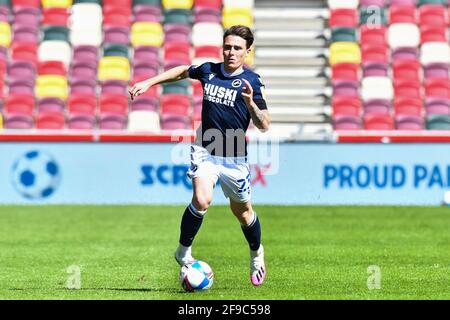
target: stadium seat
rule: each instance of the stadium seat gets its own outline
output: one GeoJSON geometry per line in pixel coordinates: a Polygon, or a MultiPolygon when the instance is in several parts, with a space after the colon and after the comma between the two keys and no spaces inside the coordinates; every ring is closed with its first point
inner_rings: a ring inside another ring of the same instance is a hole
{"type": "Polygon", "coordinates": [[[78,61],[97,62],[98,58],[98,49],[96,46],[84,45],[80,45],[78,46],[74,46],[73,51],[73,59],[74,61],[78,61]]]}
{"type": "Polygon", "coordinates": [[[184,130],[189,129],[190,123],[190,122],[189,118],[183,116],[168,114],[164,115],[161,115],[161,126],[162,130],[184,130]]]}
{"type": "Polygon", "coordinates": [[[395,116],[395,128],[398,130],[424,130],[425,126],[425,122],[423,117],[414,115],[409,115],[401,114],[395,116]]]}
{"type": "Polygon", "coordinates": [[[61,112],[39,112],[36,117],[36,128],[39,129],[43,129],[60,130],[64,128],[65,126],[65,118],[63,113],[61,112]]]}
{"type": "Polygon", "coordinates": [[[11,28],[8,22],[0,22],[0,46],[8,48],[10,47],[12,35],[11,34],[11,28]]]}
{"type": "Polygon", "coordinates": [[[405,23],[398,23],[389,26],[388,33],[388,40],[389,46],[393,49],[401,47],[418,47],[420,43],[420,33],[419,29],[417,25],[405,23]]]}
{"type": "Polygon", "coordinates": [[[63,112],[65,108],[65,103],[62,99],[53,97],[47,97],[38,100],[38,112],[63,112]]]}
{"type": "Polygon", "coordinates": [[[72,0],[41,0],[41,4],[43,8],[51,8],[55,7],[62,8],[69,8],[72,4],[72,0]]]}
{"type": "Polygon", "coordinates": [[[99,104],[99,110],[101,114],[114,114],[127,116],[128,112],[128,98],[126,95],[105,93],[100,95],[99,104]]]}
{"type": "Polygon", "coordinates": [[[154,46],[159,47],[162,45],[164,38],[163,33],[163,29],[160,23],[152,22],[136,22],[132,25],[131,34],[131,42],[133,47],[140,46],[154,46]]]}
{"type": "Polygon", "coordinates": [[[397,79],[394,83],[394,88],[395,96],[398,97],[405,97],[416,99],[420,99],[422,98],[421,89],[421,84],[420,82],[416,80],[404,79],[397,79]]]}
{"type": "Polygon", "coordinates": [[[361,64],[361,52],[359,47],[356,43],[348,42],[339,42],[331,44],[330,49],[330,65],[333,65],[337,63],[348,63],[361,64]]]}
{"type": "Polygon", "coordinates": [[[328,0],[328,5],[330,9],[357,9],[359,5],[359,0],[328,0]]]}
{"type": "Polygon", "coordinates": [[[0,112],[0,129],[3,129],[3,116],[0,112]]]}
{"type": "Polygon", "coordinates": [[[240,7],[244,8],[253,9],[255,0],[223,0],[223,6],[226,7],[240,7]]]}
{"type": "Polygon", "coordinates": [[[25,25],[14,24],[13,27],[13,38],[15,42],[22,42],[35,43],[37,44],[39,40],[39,29],[33,26],[25,25]]]}
{"type": "Polygon", "coordinates": [[[189,65],[191,62],[191,55],[190,51],[191,47],[189,43],[166,43],[163,48],[164,52],[163,57],[164,55],[164,60],[165,70],[169,69],[173,66],[178,65],[189,65]]]}
{"type": "Polygon", "coordinates": [[[95,117],[89,115],[83,114],[69,114],[68,117],[67,121],[67,125],[68,129],[75,130],[93,130],[95,127],[95,117]]]}
{"type": "Polygon", "coordinates": [[[361,115],[362,105],[360,100],[358,97],[350,96],[334,96],[332,100],[332,106],[333,114],[334,116],[339,115],[348,115],[359,116],[361,115]]]}
{"type": "Polygon", "coordinates": [[[112,43],[108,44],[104,44],[103,53],[105,58],[106,57],[123,57],[127,59],[129,59],[130,55],[129,54],[129,48],[128,46],[124,44],[115,43],[112,43]]]}
{"type": "Polygon", "coordinates": [[[359,24],[358,12],[357,10],[349,9],[333,9],[335,10],[331,10],[330,14],[329,23],[330,28],[341,27],[345,27],[356,28],[359,24]]]}
{"type": "Polygon", "coordinates": [[[72,50],[69,44],[65,41],[56,41],[44,41],[40,43],[38,50],[38,57],[39,61],[60,61],[64,63],[66,70],[70,67],[71,60],[72,54],[72,50]]]}
{"type": "Polygon", "coordinates": [[[137,110],[135,111],[131,111],[129,115],[128,124],[128,130],[134,132],[144,131],[148,131],[152,132],[160,130],[160,118],[158,113],[154,111],[137,110]]]}
{"type": "Polygon", "coordinates": [[[365,115],[366,114],[372,113],[385,114],[390,114],[391,112],[391,103],[389,100],[383,99],[371,99],[366,101],[365,101],[363,106],[365,115]]]}
{"type": "Polygon", "coordinates": [[[223,41],[223,30],[222,25],[215,23],[203,22],[201,23],[197,23],[193,25],[192,32],[192,43],[194,47],[203,46],[211,46],[222,47],[223,41]]]}
{"type": "Polygon", "coordinates": [[[420,30],[421,34],[421,43],[436,42],[447,42],[448,36],[447,27],[439,27],[431,25],[424,25],[426,26],[421,26],[420,30]]]}
{"type": "Polygon", "coordinates": [[[363,76],[364,78],[369,77],[387,77],[388,75],[388,71],[389,67],[387,63],[381,62],[374,62],[368,61],[370,62],[364,62],[362,67],[363,71],[363,76]]]}
{"type": "Polygon", "coordinates": [[[338,80],[342,80],[359,81],[359,69],[360,69],[358,64],[350,63],[337,63],[332,66],[332,79],[333,81],[338,80]]]}
{"type": "Polygon", "coordinates": [[[164,10],[164,16],[163,18],[164,24],[182,24],[191,25],[193,21],[193,18],[191,10],[181,9],[170,9],[168,10],[164,10]]]}
{"type": "Polygon", "coordinates": [[[194,0],[194,9],[200,7],[216,9],[221,10],[222,8],[222,0],[194,0]]]}
{"type": "Polygon", "coordinates": [[[107,93],[125,95],[125,96],[128,94],[127,89],[127,82],[119,80],[106,80],[101,83],[101,94],[107,93]]]}
{"type": "Polygon", "coordinates": [[[127,7],[115,5],[113,6],[103,6],[103,26],[118,27],[123,27],[130,28],[132,18],[132,14],[131,7],[127,7]]]}
{"type": "Polygon", "coordinates": [[[84,28],[83,29],[73,30],[71,31],[70,36],[70,43],[74,46],[90,46],[99,47],[101,44],[103,40],[103,36],[101,28],[96,28],[98,29],[92,28],[93,29],[84,28]]]}
{"type": "Polygon", "coordinates": [[[191,102],[189,96],[180,94],[166,94],[161,97],[160,102],[160,112],[162,115],[166,114],[175,115],[179,115],[188,117],[191,113],[191,102]]]}
{"type": "Polygon", "coordinates": [[[34,125],[34,121],[32,116],[27,115],[13,114],[5,114],[3,120],[4,124],[4,128],[9,129],[32,129],[34,125]]]}
{"type": "Polygon", "coordinates": [[[69,13],[67,9],[66,8],[56,7],[46,7],[48,8],[43,8],[43,12],[42,13],[43,19],[42,24],[45,25],[62,26],[67,27],[68,25],[69,13]]]}
{"type": "Polygon", "coordinates": [[[426,126],[428,130],[450,130],[450,115],[428,115],[426,121],[426,126]]]}
{"type": "Polygon", "coordinates": [[[333,123],[334,129],[338,131],[343,130],[361,130],[362,128],[362,123],[361,118],[360,116],[344,115],[336,115],[333,119],[333,123]]]}
{"type": "Polygon", "coordinates": [[[37,77],[36,82],[36,95],[38,98],[51,97],[56,97],[65,100],[67,99],[68,91],[67,79],[65,77],[56,75],[42,75],[37,77]]]}
{"type": "Polygon", "coordinates": [[[378,45],[366,44],[361,47],[361,54],[362,62],[366,63],[369,62],[376,62],[380,63],[387,64],[389,60],[388,53],[388,48],[384,46],[378,45]]]}
{"type": "Polygon", "coordinates": [[[127,117],[123,115],[115,114],[100,114],[99,125],[100,129],[103,130],[125,130],[127,127],[127,117]]]}
{"type": "Polygon", "coordinates": [[[20,6],[38,8],[40,8],[41,1],[39,0],[11,0],[10,3],[13,7],[20,6]]]}
{"type": "Polygon", "coordinates": [[[361,6],[359,10],[359,20],[360,24],[366,24],[373,25],[377,27],[388,24],[387,23],[387,14],[385,8],[380,6],[372,5],[374,6],[361,6]]]}
{"type": "Polygon", "coordinates": [[[392,65],[393,72],[393,76],[395,80],[406,79],[412,80],[417,82],[421,81],[421,67],[420,63],[416,60],[397,60],[399,61],[394,61],[392,65]]]}
{"type": "Polygon", "coordinates": [[[386,39],[387,30],[384,26],[380,26],[375,28],[368,25],[363,25],[360,29],[360,41],[362,45],[366,44],[383,46],[384,48],[387,44],[387,37],[386,39]]]}
{"type": "Polygon", "coordinates": [[[425,99],[425,105],[426,113],[429,115],[437,114],[450,115],[450,99],[442,98],[435,98],[431,97],[425,99]]]}
{"type": "Polygon", "coordinates": [[[36,68],[33,64],[32,62],[24,60],[11,60],[8,67],[8,76],[11,78],[23,78],[34,79],[36,75],[36,68]]]}
{"type": "Polygon", "coordinates": [[[381,113],[382,114],[376,113],[369,113],[364,115],[363,119],[364,123],[364,128],[367,130],[394,130],[394,122],[392,118],[389,114],[381,113]]]}
{"type": "Polygon", "coordinates": [[[393,104],[394,112],[397,115],[403,114],[406,115],[411,115],[422,116],[423,112],[423,103],[421,99],[417,99],[406,97],[396,97],[393,104]]]}
{"type": "Polygon", "coordinates": [[[222,14],[221,9],[210,8],[210,7],[195,6],[194,9],[194,23],[208,22],[221,24],[222,22],[222,14]]]}
{"type": "Polygon", "coordinates": [[[359,83],[356,81],[340,80],[336,80],[335,82],[334,80],[332,84],[333,88],[333,95],[336,96],[352,96],[356,97],[360,94],[358,93],[359,83]]]}
{"type": "Polygon", "coordinates": [[[97,100],[95,95],[75,94],[71,94],[68,99],[68,109],[69,113],[76,114],[82,114],[94,116],[96,114],[96,110],[97,100]]]}
{"type": "Polygon", "coordinates": [[[130,42],[130,37],[129,36],[130,30],[128,27],[118,26],[104,26],[103,30],[104,32],[104,43],[111,43],[116,44],[127,45],[128,46],[130,42]]]}
{"type": "Polygon", "coordinates": [[[33,95],[34,93],[34,82],[35,82],[33,78],[11,78],[10,76],[9,81],[9,94],[14,94],[33,95]]]}
{"type": "Polygon", "coordinates": [[[96,80],[95,78],[91,79],[85,78],[72,77],[70,81],[70,92],[73,93],[81,94],[94,95],[96,94],[96,80]]]}
{"type": "Polygon", "coordinates": [[[191,28],[189,25],[179,24],[165,24],[163,30],[164,28],[164,43],[166,44],[170,42],[173,43],[190,43],[191,41],[190,36],[191,38],[191,28]]]}
{"type": "Polygon", "coordinates": [[[448,23],[447,12],[445,7],[441,5],[430,4],[426,4],[419,7],[419,21],[420,25],[424,25],[442,27],[442,28],[447,27],[448,23]]]}
{"type": "Polygon", "coordinates": [[[138,47],[134,47],[134,56],[133,61],[140,60],[145,60],[160,64],[159,63],[159,48],[154,46],[136,46],[138,47]]]}
{"type": "Polygon", "coordinates": [[[152,22],[161,23],[163,18],[161,9],[162,8],[151,5],[134,5],[133,8],[134,18],[133,22],[152,22]]]}
{"type": "Polygon", "coordinates": [[[343,27],[336,27],[331,30],[332,33],[331,38],[332,43],[333,42],[357,42],[357,37],[356,30],[355,28],[343,27]]]}
{"type": "Polygon", "coordinates": [[[415,5],[391,5],[389,8],[389,18],[390,24],[404,23],[417,24],[416,7],[415,5]]]}
{"type": "Polygon", "coordinates": [[[162,6],[161,1],[162,0],[133,0],[133,6],[140,5],[144,5],[151,6],[160,7],[162,6]]]}
{"type": "Polygon", "coordinates": [[[191,9],[193,5],[193,0],[162,0],[162,2],[163,8],[167,10],[172,9],[191,9]]]}
{"type": "Polygon", "coordinates": [[[43,37],[43,41],[62,41],[69,42],[69,30],[67,27],[61,26],[44,26],[42,29],[44,35],[43,37]]]}
{"type": "Polygon", "coordinates": [[[16,114],[27,115],[32,116],[34,112],[35,108],[35,98],[31,95],[19,95],[11,94],[6,97],[4,104],[4,112],[11,114],[16,114]]]}
{"type": "Polygon", "coordinates": [[[157,98],[153,97],[145,96],[142,95],[137,97],[131,102],[131,110],[134,111],[142,110],[147,111],[158,111],[159,107],[159,101],[157,98]]]}
{"type": "Polygon", "coordinates": [[[109,80],[120,80],[129,81],[130,77],[130,67],[128,59],[121,57],[115,57],[111,56],[109,57],[104,57],[100,60],[99,64],[98,73],[98,78],[100,81],[109,80]]]}
{"type": "Polygon", "coordinates": [[[67,74],[66,68],[65,68],[64,64],[60,61],[43,61],[38,63],[38,74],[41,75],[57,75],[66,76],[67,74]]]}
{"type": "Polygon", "coordinates": [[[415,47],[399,47],[401,48],[394,49],[392,50],[391,57],[392,61],[406,61],[410,60],[411,61],[417,61],[419,58],[419,49],[415,47]]]}
{"type": "Polygon", "coordinates": [[[96,79],[97,77],[97,63],[92,61],[86,60],[82,60],[74,59],[71,66],[70,73],[70,77],[73,78],[96,79]]]}
{"type": "Polygon", "coordinates": [[[251,9],[240,7],[224,7],[222,14],[222,24],[224,28],[229,28],[234,25],[243,25],[252,28],[254,23],[253,19],[253,15],[251,9]]]}
{"type": "Polygon", "coordinates": [[[426,97],[443,98],[445,98],[450,99],[450,80],[446,79],[426,79],[424,84],[425,92],[426,97]]]}
{"type": "Polygon", "coordinates": [[[434,79],[432,78],[438,79],[436,78],[444,79],[448,79],[449,77],[449,64],[443,63],[431,63],[429,64],[424,66],[424,78],[427,79],[434,79]]]}
{"type": "Polygon", "coordinates": [[[421,56],[420,58],[422,65],[427,65],[433,63],[443,63],[450,64],[450,47],[448,43],[437,43],[431,42],[429,43],[424,43],[421,48],[421,56]]]}
{"type": "Polygon", "coordinates": [[[151,77],[156,76],[159,72],[159,65],[158,63],[151,60],[145,59],[134,59],[133,62],[133,78],[138,77],[151,77]]]}
{"type": "Polygon", "coordinates": [[[392,100],[394,95],[393,87],[391,79],[386,77],[371,77],[362,79],[361,88],[361,96],[364,101],[368,101],[374,99],[379,99],[392,100]]]}
{"type": "Polygon", "coordinates": [[[176,82],[168,83],[164,83],[162,87],[163,87],[162,93],[163,95],[170,94],[179,94],[186,95],[189,93],[190,81],[186,79],[185,80],[181,80],[176,82]]]}

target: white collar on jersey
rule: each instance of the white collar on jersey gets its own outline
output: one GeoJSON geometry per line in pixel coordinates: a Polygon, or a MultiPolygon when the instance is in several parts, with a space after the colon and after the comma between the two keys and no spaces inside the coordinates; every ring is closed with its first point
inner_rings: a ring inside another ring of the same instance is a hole
{"type": "Polygon", "coordinates": [[[221,72],[222,72],[224,76],[228,77],[232,77],[242,74],[244,71],[243,67],[240,68],[231,73],[227,73],[224,68],[224,64],[222,62],[221,67],[221,72]]]}

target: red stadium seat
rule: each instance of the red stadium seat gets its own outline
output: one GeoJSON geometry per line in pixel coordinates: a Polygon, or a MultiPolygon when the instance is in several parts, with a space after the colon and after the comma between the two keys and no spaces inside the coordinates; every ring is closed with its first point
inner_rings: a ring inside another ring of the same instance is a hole
{"type": "Polygon", "coordinates": [[[362,45],[368,44],[371,45],[387,46],[386,31],[386,27],[382,26],[379,26],[375,28],[368,25],[362,25],[360,31],[360,41],[362,45]]]}
{"type": "Polygon", "coordinates": [[[203,97],[203,87],[201,82],[197,80],[193,80],[192,82],[193,94],[194,97],[203,97]]]}
{"type": "Polygon", "coordinates": [[[33,115],[35,108],[35,98],[30,95],[8,95],[4,103],[4,111],[7,113],[16,114],[33,115]]]}
{"type": "Polygon", "coordinates": [[[391,116],[387,114],[383,113],[382,114],[376,113],[372,113],[364,115],[364,126],[366,130],[393,130],[394,128],[394,122],[391,116]]]}
{"type": "Polygon", "coordinates": [[[332,98],[332,103],[333,115],[348,115],[359,116],[361,115],[362,105],[361,101],[359,98],[350,96],[351,97],[343,96],[336,96],[332,98]]]}
{"type": "Polygon", "coordinates": [[[401,23],[409,23],[416,24],[417,22],[416,11],[416,7],[415,6],[401,5],[391,5],[389,9],[389,18],[390,24],[401,23]]]}
{"type": "Polygon", "coordinates": [[[421,65],[418,61],[414,60],[396,60],[398,61],[394,61],[392,65],[394,80],[407,79],[418,82],[420,81],[420,77],[421,65]]]}
{"type": "Polygon", "coordinates": [[[38,63],[38,74],[41,75],[57,75],[66,76],[67,74],[64,63],[61,61],[44,61],[38,63]]]}
{"type": "Polygon", "coordinates": [[[131,7],[126,7],[114,5],[115,6],[109,5],[103,7],[103,25],[106,26],[130,27],[132,16],[131,7]]]}
{"type": "Polygon", "coordinates": [[[68,99],[68,109],[70,113],[75,114],[81,114],[94,115],[96,114],[96,110],[97,102],[96,96],[91,96],[83,94],[71,94],[68,99]]]}
{"type": "Polygon", "coordinates": [[[11,57],[14,60],[28,61],[30,62],[35,66],[37,66],[38,61],[37,52],[37,44],[33,43],[26,43],[14,42],[12,45],[11,52],[12,50],[11,57]]]}
{"type": "Polygon", "coordinates": [[[346,27],[355,28],[359,25],[358,11],[353,9],[336,9],[331,11],[330,15],[329,24],[330,28],[341,27],[346,27]]]}
{"type": "Polygon", "coordinates": [[[171,60],[175,60],[180,62],[180,64],[190,64],[191,60],[191,55],[190,53],[191,47],[189,43],[166,43],[164,46],[164,60],[166,61],[171,60]]]}
{"type": "Polygon", "coordinates": [[[334,81],[338,80],[359,81],[359,70],[360,68],[358,64],[348,63],[337,63],[332,66],[332,80],[334,81]]]}
{"type": "Polygon", "coordinates": [[[420,27],[421,39],[421,43],[434,42],[447,42],[448,38],[447,26],[424,25],[420,27]]]}
{"type": "Polygon", "coordinates": [[[199,46],[194,48],[195,52],[194,54],[195,58],[212,58],[216,59],[220,61],[222,58],[222,50],[220,47],[212,46],[199,46]]]}
{"type": "Polygon", "coordinates": [[[361,130],[362,128],[362,124],[361,117],[357,116],[345,115],[336,115],[333,119],[333,121],[334,129],[339,131],[340,130],[361,130]]]}
{"type": "Polygon", "coordinates": [[[425,90],[425,94],[427,98],[431,97],[440,98],[445,98],[450,99],[450,80],[446,79],[427,79],[424,84],[425,90]]]}
{"type": "Polygon", "coordinates": [[[115,114],[127,116],[128,112],[128,97],[124,95],[116,94],[102,94],[99,100],[100,110],[100,114],[115,114]]]}
{"type": "Polygon", "coordinates": [[[160,113],[165,114],[185,116],[189,116],[191,112],[191,101],[189,96],[180,94],[166,94],[161,97],[160,104],[160,113]]]}
{"type": "Polygon", "coordinates": [[[221,10],[222,8],[222,0],[194,0],[194,7],[205,7],[217,9],[221,10]]]}
{"type": "Polygon", "coordinates": [[[67,9],[66,8],[54,7],[46,7],[48,8],[43,8],[43,18],[42,25],[62,26],[66,27],[68,24],[68,19],[69,13],[67,9]]]}
{"type": "Polygon", "coordinates": [[[388,63],[388,50],[387,46],[383,46],[367,44],[368,45],[364,45],[361,47],[362,53],[362,61],[365,62],[375,62],[388,63]]]}
{"type": "MultiPolygon", "coordinates": [[[[155,85],[157,86],[153,86],[143,94],[140,95],[140,97],[145,97],[158,98],[159,100],[160,94],[160,89],[161,91],[160,85],[155,85]]],[[[147,79],[149,77],[147,76],[141,76],[137,77],[133,77],[132,81],[130,83],[130,87],[134,85],[136,83],[147,79]]]]}
{"type": "Polygon", "coordinates": [[[445,27],[447,26],[448,22],[446,10],[446,7],[439,5],[428,4],[420,6],[419,11],[419,22],[422,27],[426,25],[430,26],[445,27]]]}
{"type": "Polygon", "coordinates": [[[39,0],[11,0],[12,7],[27,7],[40,8],[40,5],[41,1],[39,0]]]}
{"type": "Polygon", "coordinates": [[[103,7],[108,6],[114,6],[126,8],[131,8],[132,6],[133,0],[103,0],[102,3],[102,5],[103,7]]]}
{"type": "Polygon", "coordinates": [[[394,101],[394,111],[395,115],[405,114],[406,115],[411,115],[422,116],[423,110],[423,103],[421,99],[405,98],[395,98],[394,101]]]}
{"type": "Polygon", "coordinates": [[[41,112],[37,114],[36,119],[36,128],[39,129],[46,129],[59,130],[64,129],[65,125],[65,118],[63,113],[61,112],[41,112]]]}
{"type": "Polygon", "coordinates": [[[421,99],[422,96],[421,91],[421,83],[418,81],[416,81],[408,79],[402,79],[400,80],[394,81],[394,87],[395,97],[400,97],[417,99],[421,99]]]}

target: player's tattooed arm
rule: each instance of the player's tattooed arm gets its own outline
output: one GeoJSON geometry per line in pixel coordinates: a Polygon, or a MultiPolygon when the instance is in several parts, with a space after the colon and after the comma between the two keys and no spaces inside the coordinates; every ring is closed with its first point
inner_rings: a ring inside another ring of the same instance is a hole
{"type": "Polygon", "coordinates": [[[187,78],[188,76],[188,72],[189,66],[178,66],[162,73],[156,76],[137,83],[132,86],[129,91],[132,101],[134,97],[136,97],[144,93],[152,86],[163,83],[171,82],[187,78]]]}
{"type": "Polygon", "coordinates": [[[244,78],[245,86],[243,87],[242,96],[243,96],[251,116],[252,120],[254,124],[260,131],[264,132],[268,130],[270,125],[270,119],[269,114],[267,110],[260,110],[259,108],[253,100],[253,89],[250,83],[244,78]]]}

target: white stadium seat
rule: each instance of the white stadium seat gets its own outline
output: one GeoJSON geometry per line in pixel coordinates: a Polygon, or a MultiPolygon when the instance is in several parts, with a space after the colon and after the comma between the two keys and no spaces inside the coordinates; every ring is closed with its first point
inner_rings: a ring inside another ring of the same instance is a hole
{"type": "Polygon", "coordinates": [[[408,23],[397,23],[391,25],[388,30],[388,40],[389,46],[393,49],[401,47],[418,47],[420,44],[420,31],[417,25],[408,23]]]}
{"type": "Polygon", "coordinates": [[[392,100],[394,95],[393,85],[391,79],[387,77],[367,77],[362,80],[361,91],[361,96],[364,102],[373,99],[381,99],[392,100]]]}
{"type": "Polygon", "coordinates": [[[328,5],[330,9],[357,9],[359,5],[359,0],[328,0],[328,5]]]}
{"type": "Polygon", "coordinates": [[[39,45],[38,52],[38,57],[39,61],[59,61],[63,62],[67,70],[69,69],[72,57],[72,50],[69,44],[65,41],[50,40],[48,41],[44,41],[39,45]]]}
{"type": "Polygon", "coordinates": [[[99,47],[102,43],[103,38],[103,34],[101,30],[93,31],[95,30],[89,29],[81,29],[77,30],[71,30],[70,33],[69,37],[70,41],[73,46],[82,45],[90,45],[99,47]]]}
{"type": "Polygon", "coordinates": [[[450,63],[450,44],[443,42],[429,42],[423,44],[421,50],[421,63],[425,66],[431,63],[450,63]]]}
{"type": "Polygon", "coordinates": [[[83,23],[87,26],[96,25],[101,25],[103,20],[102,8],[99,4],[93,3],[78,3],[71,6],[71,13],[69,21],[69,28],[74,24],[83,23]]]}
{"type": "Polygon", "coordinates": [[[205,22],[200,23],[193,24],[192,35],[192,42],[194,46],[199,46],[208,45],[221,47],[223,42],[223,30],[222,25],[215,23],[205,22]]]}
{"type": "Polygon", "coordinates": [[[160,121],[159,114],[153,111],[149,111],[137,110],[138,111],[133,111],[129,113],[128,128],[129,131],[159,131],[160,129],[160,121]]]}
{"type": "Polygon", "coordinates": [[[226,7],[233,7],[248,8],[253,9],[254,7],[254,0],[224,0],[223,2],[223,6],[226,7]]]}

